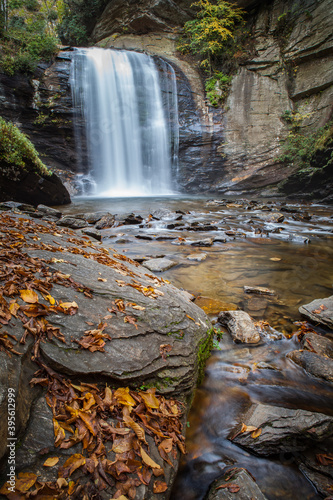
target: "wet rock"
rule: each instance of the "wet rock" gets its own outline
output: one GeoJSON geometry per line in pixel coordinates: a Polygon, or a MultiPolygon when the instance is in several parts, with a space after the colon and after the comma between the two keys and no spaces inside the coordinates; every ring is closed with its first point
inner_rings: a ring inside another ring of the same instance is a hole
{"type": "Polygon", "coordinates": [[[332,489],[333,477],[319,472],[312,469],[303,464],[300,464],[299,467],[300,470],[303,474],[315,487],[320,494],[328,500],[332,498],[332,489]]]}
{"type": "Polygon", "coordinates": [[[303,351],[295,350],[287,354],[287,357],[303,368],[308,373],[313,376],[321,378],[329,382],[333,382],[333,359],[328,358],[310,351],[305,350],[303,351]]]}
{"type": "Polygon", "coordinates": [[[274,223],[280,223],[284,221],[285,217],[283,214],[279,213],[270,213],[268,214],[261,214],[261,220],[262,218],[265,222],[274,223]]]}
{"type": "Polygon", "coordinates": [[[95,227],[97,230],[101,230],[106,229],[113,227],[113,226],[115,222],[115,218],[112,214],[106,213],[108,214],[103,215],[95,225],[95,227]]]}
{"type": "Polygon", "coordinates": [[[263,341],[276,341],[284,339],[284,335],[269,325],[268,322],[263,321],[259,321],[256,325],[263,341]]]}
{"type": "Polygon", "coordinates": [[[137,234],[136,233],[135,238],[143,240],[151,241],[154,240],[154,236],[151,235],[147,233],[143,233],[141,234],[137,234]]]}
{"type": "Polygon", "coordinates": [[[319,355],[328,357],[333,359],[333,341],[323,336],[310,332],[305,334],[302,339],[301,344],[305,350],[313,351],[319,355]]]}
{"type": "Polygon", "coordinates": [[[252,319],[246,312],[242,311],[223,311],[219,313],[218,319],[221,324],[226,326],[232,337],[235,342],[246,343],[258,343],[260,340],[260,335],[252,319]]]}
{"type": "Polygon", "coordinates": [[[242,417],[242,424],[252,428],[249,432],[240,432],[240,428],[235,430],[229,438],[235,443],[259,455],[275,455],[279,453],[294,452],[300,450],[305,450],[307,447],[315,442],[322,441],[333,435],[333,417],[320,413],[311,412],[299,409],[297,410],[261,404],[254,404],[242,417]],[[258,436],[252,436],[253,429],[257,429],[258,436]]]}
{"type": "Polygon", "coordinates": [[[89,228],[84,228],[82,229],[82,233],[86,235],[91,237],[96,240],[101,241],[102,237],[102,236],[99,230],[95,229],[97,228],[87,227],[89,228]]]}
{"type": "Polygon", "coordinates": [[[191,261],[196,261],[200,262],[205,260],[207,258],[207,254],[203,253],[195,253],[187,256],[187,259],[191,261]]]}
{"type": "Polygon", "coordinates": [[[62,227],[66,227],[77,230],[77,229],[81,229],[87,226],[87,225],[86,221],[69,216],[64,216],[56,223],[57,225],[62,227]]]}
{"type": "Polygon", "coordinates": [[[52,208],[41,204],[37,206],[37,210],[42,213],[46,215],[55,217],[56,218],[61,218],[62,216],[62,212],[58,210],[52,208]]]}
{"type": "Polygon", "coordinates": [[[243,286],[245,293],[250,293],[262,295],[275,295],[275,291],[267,288],[258,286],[259,287],[249,286],[243,286]]]}
{"type": "Polygon", "coordinates": [[[194,242],[191,243],[192,246],[195,246],[208,247],[212,246],[214,242],[214,238],[203,238],[205,239],[198,240],[194,242]]]}
{"type": "Polygon", "coordinates": [[[330,498],[332,493],[333,475],[333,470],[330,459],[328,458],[331,454],[332,446],[332,440],[328,440],[325,442],[321,443],[317,446],[298,455],[297,458],[298,466],[301,471],[325,498],[330,498]]]}
{"type": "Polygon", "coordinates": [[[302,305],[299,309],[300,314],[308,319],[313,322],[318,323],[333,329],[333,295],[329,297],[322,299],[317,299],[308,304],[302,305]]]}
{"type": "Polygon", "coordinates": [[[95,224],[103,218],[101,217],[108,216],[114,217],[109,212],[105,211],[101,211],[92,213],[76,214],[75,217],[81,219],[82,219],[86,221],[90,224],[95,224]]]}
{"type": "Polygon", "coordinates": [[[150,271],[155,272],[162,272],[167,270],[176,265],[177,265],[177,262],[171,260],[166,258],[159,258],[155,259],[151,259],[144,261],[143,266],[148,268],[150,271]]]}
{"type": "Polygon", "coordinates": [[[205,499],[206,500],[266,500],[266,498],[263,494],[250,474],[244,469],[237,469],[234,471],[228,472],[222,477],[213,482],[205,499]]]}
{"type": "Polygon", "coordinates": [[[142,223],[143,222],[143,218],[139,215],[135,215],[134,213],[131,213],[127,214],[123,214],[119,216],[116,217],[116,219],[120,224],[125,225],[138,225],[142,223]]]}

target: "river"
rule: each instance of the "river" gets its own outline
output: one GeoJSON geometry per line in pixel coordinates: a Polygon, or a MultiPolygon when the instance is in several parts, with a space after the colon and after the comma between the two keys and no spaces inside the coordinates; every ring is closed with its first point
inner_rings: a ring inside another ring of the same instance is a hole
{"type": "Polygon", "coordinates": [[[255,347],[233,344],[226,333],[208,361],[205,380],[197,391],[187,423],[187,454],[183,461],[172,496],[172,500],[199,500],[203,498],[211,481],[220,475],[226,465],[244,467],[252,473],[268,500],[301,498],[307,500],[321,498],[297,468],[298,454],[281,454],[271,459],[263,459],[250,454],[227,439],[241,412],[252,401],[333,414],[333,390],[330,385],[311,377],[285,357],[286,353],[297,348],[293,334],[300,326],[294,323],[302,320],[298,311],[299,306],[315,299],[332,295],[333,271],[333,208],[329,206],[266,200],[210,200],[206,198],[173,196],[166,198],[76,199],[72,205],[61,209],[66,214],[108,211],[119,216],[132,212],[143,217],[141,225],[122,225],[104,231],[102,244],[139,260],[145,256],[164,256],[176,262],[175,266],[161,274],[173,284],[194,294],[197,302],[215,321],[219,310],[241,309],[247,312],[256,320],[267,320],[273,328],[284,334],[283,339],[255,347]],[[267,287],[274,290],[274,295],[257,295],[244,293],[244,286],[267,287]],[[187,259],[193,254],[202,261],[187,259]]]}

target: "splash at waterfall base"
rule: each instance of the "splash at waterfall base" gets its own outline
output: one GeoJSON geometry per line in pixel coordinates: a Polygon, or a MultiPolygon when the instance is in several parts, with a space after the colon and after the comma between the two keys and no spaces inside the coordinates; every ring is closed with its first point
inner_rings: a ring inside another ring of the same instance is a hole
{"type": "Polygon", "coordinates": [[[73,56],[71,83],[74,107],[75,136],[79,171],[87,173],[80,178],[83,194],[105,197],[171,195],[174,191],[176,174],[178,166],[178,145],[179,141],[177,92],[175,72],[171,65],[159,60],[159,70],[152,57],[141,53],[93,48],[89,49],[77,49],[73,56]],[[163,97],[160,80],[165,81],[163,97]],[[82,116],[85,127],[81,126],[82,116]],[[82,154],[86,149],[86,159],[82,154]]]}

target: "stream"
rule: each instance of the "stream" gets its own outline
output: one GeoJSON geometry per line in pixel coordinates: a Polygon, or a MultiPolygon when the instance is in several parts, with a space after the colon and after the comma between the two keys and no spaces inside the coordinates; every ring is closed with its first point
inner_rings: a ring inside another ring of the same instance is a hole
{"type": "Polygon", "coordinates": [[[214,349],[207,365],[205,380],[197,390],[187,424],[187,455],[183,458],[172,496],[173,500],[202,500],[211,482],[220,475],[225,467],[244,467],[255,477],[259,487],[269,500],[301,498],[307,500],[322,498],[297,468],[297,454],[283,454],[267,459],[254,456],[227,439],[241,413],[252,402],[320,412],[333,416],[333,389],[331,385],[307,375],[305,371],[286,358],[286,353],[299,348],[293,334],[299,327],[295,322],[303,321],[298,312],[299,306],[315,299],[332,295],[333,271],[333,208],[325,205],[276,202],[268,200],[211,200],[193,197],[170,197],[166,198],[76,199],[71,205],[60,209],[66,214],[106,211],[119,216],[133,212],[144,219],[139,225],[123,225],[104,230],[102,244],[139,261],[148,256],[169,258],[177,264],[159,275],[196,296],[195,302],[206,311],[215,323],[219,310],[241,309],[249,313],[256,321],[265,320],[275,329],[284,334],[284,338],[256,346],[234,344],[228,333],[224,333],[218,349],[214,349]],[[245,294],[243,286],[266,287],[275,291],[274,295],[245,294]]]}

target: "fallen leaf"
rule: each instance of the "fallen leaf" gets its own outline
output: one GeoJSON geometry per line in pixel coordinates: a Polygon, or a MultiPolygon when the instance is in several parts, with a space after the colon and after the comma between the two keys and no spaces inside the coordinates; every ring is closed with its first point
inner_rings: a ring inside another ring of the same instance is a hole
{"type": "Polygon", "coordinates": [[[140,446],[141,457],[142,457],[144,463],[150,467],[154,469],[161,469],[160,465],[159,465],[150,458],[148,454],[144,451],[144,449],[140,446]]]}
{"type": "Polygon", "coordinates": [[[17,480],[16,479],[15,488],[16,490],[23,494],[27,493],[30,488],[34,485],[37,480],[37,475],[33,473],[20,473],[17,480]]]}
{"type": "Polygon", "coordinates": [[[254,439],[260,436],[262,432],[262,428],[259,428],[255,430],[251,433],[251,437],[254,439]]]}
{"type": "Polygon", "coordinates": [[[48,458],[44,463],[43,466],[48,467],[52,467],[58,463],[59,461],[59,457],[52,457],[48,458]]]}
{"type": "Polygon", "coordinates": [[[153,492],[156,493],[162,493],[166,491],[168,487],[166,483],[161,481],[156,481],[153,486],[153,492]]]}
{"type": "Polygon", "coordinates": [[[65,478],[71,476],[72,473],[76,470],[86,464],[86,459],[80,454],[74,454],[67,459],[63,466],[59,468],[58,475],[59,477],[63,477],[65,478]]]}
{"type": "Polygon", "coordinates": [[[27,303],[33,304],[37,303],[39,299],[38,295],[35,291],[27,289],[23,289],[25,290],[20,290],[20,294],[23,301],[27,303]]]}
{"type": "Polygon", "coordinates": [[[117,399],[118,403],[128,406],[135,406],[136,403],[129,393],[129,388],[120,388],[115,391],[114,396],[117,399]]]}
{"type": "Polygon", "coordinates": [[[148,408],[153,409],[158,409],[160,405],[159,401],[155,395],[155,390],[157,389],[150,389],[149,391],[145,392],[139,392],[140,395],[144,401],[145,404],[148,408]]]}

